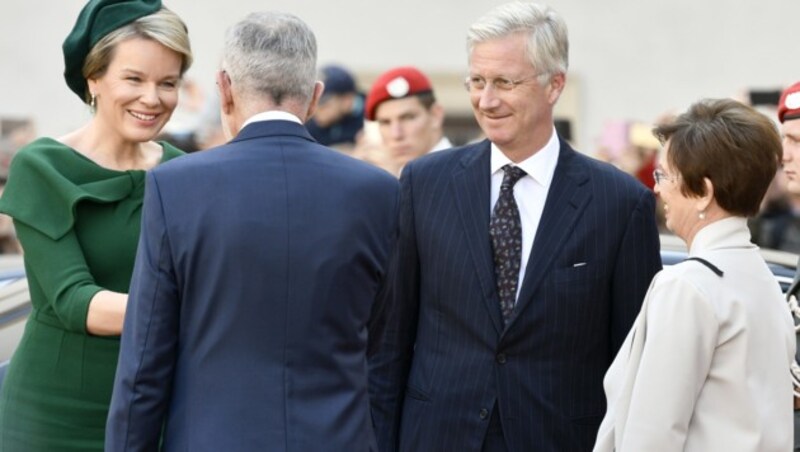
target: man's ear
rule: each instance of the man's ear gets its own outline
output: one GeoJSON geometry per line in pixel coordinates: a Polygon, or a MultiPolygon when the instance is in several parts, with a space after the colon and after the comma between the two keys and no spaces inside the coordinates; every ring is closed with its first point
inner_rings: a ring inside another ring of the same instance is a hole
{"type": "Polygon", "coordinates": [[[564,88],[566,81],[566,75],[562,73],[558,73],[553,75],[547,85],[548,89],[548,101],[550,105],[554,105],[559,98],[564,88]]]}
{"type": "Polygon", "coordinates": [[[308,121],[313,115],[317,108],[320,99],[324,91],[324,83],[321,81],[316,81],[312,98],[309,104],[306,116],[305,118],[301,118],[304,122],[308,121]]]}
{"type": "Polygon", "coordinates": [[[445,115],[445,111],[441,104],[437,102],[430,106],[430,113],[434,121],[434,124],[437,129],[440,130],[442,129],[445,115]]]}
{"type": "Polygon", "coordinates": [[[221,112],[228,115],[233,111],[234,101],[232,93],[230,78],[226,71],[220,70],[217,74],[217,83],[219,94],[221,112]]]}

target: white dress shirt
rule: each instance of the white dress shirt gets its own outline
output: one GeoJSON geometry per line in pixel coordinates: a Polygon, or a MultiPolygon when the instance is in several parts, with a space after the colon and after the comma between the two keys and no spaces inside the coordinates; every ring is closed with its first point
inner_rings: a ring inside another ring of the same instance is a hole
{"type": "Polygon", "coordinates": [[[558,160],[560,145],[557,134],[554,127],[550,140],[545,146],[523,161],[515,164],[492,142],[491,147],[491,156],[490,167],[491,173],[490,216],[499,197],[500,189],[504,175],[502,167],[508,164],[519,167],[527,173],[514,185],[514,196],[519,210],[522,229],[522,255],[516,295],[518,299],[532,247],[558,160]]]}
{"type": "Polygon", "coordinates": [[[442,137],[436,144],[429,152],[435,152],[451,148],[453,147],[451,142],[450,141],[447,137],[442,137]]]}

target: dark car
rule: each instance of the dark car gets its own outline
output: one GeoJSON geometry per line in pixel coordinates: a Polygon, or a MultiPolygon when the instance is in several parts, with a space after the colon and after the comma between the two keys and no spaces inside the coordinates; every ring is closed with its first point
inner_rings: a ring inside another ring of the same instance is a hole
{"type": "MultiPolygon", "coordinates": [[[[762,256],[767,263],[781,288],[782,292],[786,293],[793,280],[798,260],[798,255],[791,253],[781,251],[761,248],[761,252],[762,256]]],[[[687,250],[683,241],[677,237],[672,235],[661,235],[661,259],[664,266],[673,265],[682,261],[687,258],[687,250]]]]}
{"type": "MultiPolygon", "coordinates": [[[[28,286],[21,256],[0,256],[0,384],[4,375],[7,364],[22,335],[25,322],[31,310],[30,298],[28,294],[28,286]]],[[[761,249],[762,255],[769,265],[784,293],[786,292],[793,279],[799,255],[773,250],[761,249]]],[[[684,260],[687,256],[686,246],[679,238],[669,235],[661,235],[661,258],[664,266],[673,265],[684,260]]]]}
{"type": "Polygon", "coordinates": [[[25,321],[31,311],[31,307],[27,281],[25,277],[22,256],[16,255],[0,255],[0,383],[4,376],[7,362],[17,345],[23,333],[25,321]]]}

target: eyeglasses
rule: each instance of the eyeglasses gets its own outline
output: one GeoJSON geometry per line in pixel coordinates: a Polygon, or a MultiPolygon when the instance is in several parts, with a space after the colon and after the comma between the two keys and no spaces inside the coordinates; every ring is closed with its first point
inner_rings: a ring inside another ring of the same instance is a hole
{"type": "Polygon", "coordinates": [[[655,169],[653,172],[653,176],[656,183],[660,185],[663,181],[672,181],[673,177],[668,175],[667,173],[660,169],[655,169]]]}
{"type": "Polygon", "coordinates": [[[517,86],[521,84],[535,79],[545,73],[540,73],[532,76],[516,80],[513,80],[503,77],[494,78],[489,81],[480,76],[467,76],[464,82],[464,85],[467,90],[471,92],[482,91],[486,86],[490,82],[494,89],[501,91],[511,91],[517,86]]]}

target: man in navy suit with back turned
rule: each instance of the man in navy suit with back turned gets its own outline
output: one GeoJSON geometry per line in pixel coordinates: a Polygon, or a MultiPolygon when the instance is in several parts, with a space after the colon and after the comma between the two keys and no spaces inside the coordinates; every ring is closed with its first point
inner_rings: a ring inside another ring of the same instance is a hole
{"type": "Polygon", "coordinates": [[[316,80],[316,43],[312,31],[294,15],[256,12],[228,31],[218,82],[224,128],[237,134],[227,145],[181,158],[148,174],[142,229],[107,429],[106,451],[174,451],[375,451],[367,385],[367,329],[374,301],[383,282],[396,232],[399,189],[397,181],[385,172],[315,143],[302,124],[312,113],[323,88],[316,80]]]}
{"type": "Polygon", "coordinates": [[[383,451],[463,451],[564,452],[591,450],[606,407],[602,379],[637,314],[651,279],[661,266],[652,192],[623,172],[576,152],[555,133],[552,110],[565,84],[568,50],[566,24],[550,7],[528,3],[511,3],[497,7],[472,26],[468,34],[469,74],[466,82],[475,117],[488,139],[476,144],[424,156],[406,166],[402,174],[398,247],[390,269],[386,296],[381,299],[381,345],[370,361],[370,391],[379,446],[383,451]]]}

